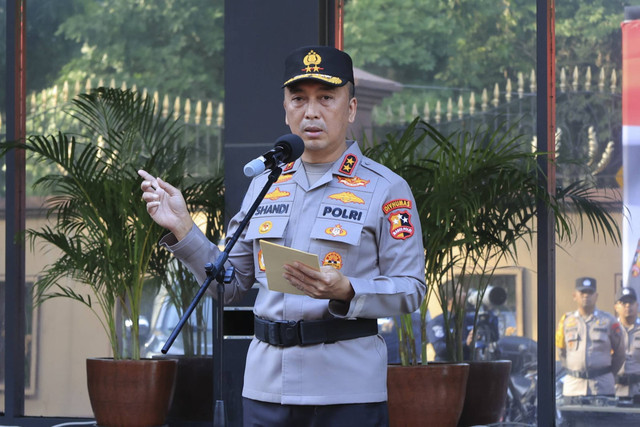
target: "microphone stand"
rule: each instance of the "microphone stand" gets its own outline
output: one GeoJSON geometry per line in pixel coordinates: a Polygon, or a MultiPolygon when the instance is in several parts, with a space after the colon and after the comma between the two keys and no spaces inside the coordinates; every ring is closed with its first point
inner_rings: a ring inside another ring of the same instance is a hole
{"type": "Polygon", "coordinates": [[[214,366],[213,370],[214,378],[213,394],[214,402],[214,427],[221,427],[226,426],[226,415],[222,393],[223,356],[222,358],[223,340],[224,284],[232,281],[235,273],[234,268],[230,267],[225,270],[224,265],[228,258],[231,250],[248,224],[251,218],[272,185],[278,178],[282,172],[280,166],[274,166],[265,185],[239,225],[236,231],[214,263],[206,263],[205,268],[207,276],[193,300],[174,329],[161,350],[162,354],[166,354],[204,294],[213,279],[217,279],[217,299],[213,304],[213,317],[216,321],[214,344],[214,366]]]}

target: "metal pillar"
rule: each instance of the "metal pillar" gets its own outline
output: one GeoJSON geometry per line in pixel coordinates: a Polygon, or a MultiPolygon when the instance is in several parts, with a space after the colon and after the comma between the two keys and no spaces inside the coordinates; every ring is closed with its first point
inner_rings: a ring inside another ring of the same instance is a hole
{"type": "MultiPolygon", "coordinates": [[[[6,270],[5,293],[5,380],[5,415],[9,417],[24,416],[25,340],[25,251],[23,232],[25,228],[25,151],[15,150],[6,156],[6,235],[5,248],[6,270]]],[[[7,140],[17,141],[25,138],[26,132],[26,0],[7,0],[7,24],[6,43],[7,59],[6,103],[7,119],[7,140]]]]}
{"type": "MultiPolygon", "coordinates": [[[[538,223],[537,254],[538,276],[537,280],[538,300],[538,397],[537,415],[539,426],[553,426],[555,422],[555,345],[554,341],[555,321],[555,278],[556,274],[555,261],[555,223],[553,217],[544,205],[539,203],[537,219],[538,223]]],[[[555,9],[554,0],[537,0],[537,57],[536,72],[538,85],[537,102],[537,125],[538,151],[550,153],[545,157],[538,158],[542,171],[540,178],[550,193],[555,191],[555,106],[556,102],[555,85],[555,9]]]]}

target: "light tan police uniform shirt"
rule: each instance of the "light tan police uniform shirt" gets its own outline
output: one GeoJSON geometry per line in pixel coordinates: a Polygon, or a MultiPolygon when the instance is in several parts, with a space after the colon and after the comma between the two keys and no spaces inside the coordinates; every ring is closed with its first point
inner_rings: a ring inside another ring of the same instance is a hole
{"type": "MultiPolygon", "coordinates": [[[[348,148],[322,178],[310,186],[300,159],[285,168],[281,177],[271,188],[230,254],[229,261],[236,269],[235,281],[225,287],[225,301],[236,301],[256,283],[259,288],[254,307],[255,315],[270,320],[316,320],[337,317],[377,319],[415,311],[425,295],[424,258],[420,223],[413,196],[406,182],[391,170],[365,157],[355,142],[348,140],[348,148]],[[317,254],[322,265],[332,265],[348,277],[356,295],[348,305],[321,299],[269,291],[259,244],[260,239],[317,254]]],[[[253,339],[247,354],[243,392],[244,397],[272,403],[310,405],[379,402],[386,400],[387,349],[383,337],[374,335],[327,344],[281,348],[253,339]]],[[[202,266],[217,259],[219,250],[195,227],[182,241],[176,243],[175,237],[168,235],[161,241],[203,281],[206,277],[202,266]]],[[[231,221],[228,232],[230,238],[267,180],[268,171],[253,180],[247,192],[240,211],[231,221]]]]}
{"type": "Polygon", "coordinates": [[[563,385],[563,396],[614,395],[615,391],[614,380],[614,374],[620,367],[624,361],[625,355],[621,327],[613,315],[596,309],[589,317],[583,318],[578,311],[566,313],[560,320],[556,334],[556,343],[563,366],[569,370],[586,372],[588,370],[611,367],[614,372],[610,372],[591,379],[585,379],[567,375],[563,385]]]}
{"type": "MultiPolygon", "coordinates": [[[[635,323],[628,328],[621,325],[622,334],[625,345],[626,358],[623,366],[617,375],[632,374],[640,376],[640,319],[636,318],[635,323]]],[[[615,388],[615,392],[616,396],[630,397],[640,393],[640,380],[630,384],[620,384],[616,383],[615,388]]]]}

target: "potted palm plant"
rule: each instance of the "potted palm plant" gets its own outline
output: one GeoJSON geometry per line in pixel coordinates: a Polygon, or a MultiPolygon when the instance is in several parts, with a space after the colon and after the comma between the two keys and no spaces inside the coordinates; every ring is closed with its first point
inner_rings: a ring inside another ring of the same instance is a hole
{"type": "MultiPolygon", "coordinates": [[[[415,425],[416,420],[428,420],[432,425],[452,426],[456,425],[461,414],[470,367],[468,363],[460,362],[445,364],[427,364],[426,349],[427,340],[426,333],[427,310],[429,301],[435,291],[428,281],[427,293],[420,306],[420,331],[415,330],[411,314],[398,316],[396,320],[401,365],[389,365],[387,376],[389,418],[391,426],[415,425]],[[421,352],[416,350],[416,332],[421,334],[421,352]],[[429,396],[428,402],[415,396],[429,396]]],[[[416,118],[400,135],[388,134],[383,142],[365,148],[365,154],[392,169],[405,178],[411,187],[417,202],[419,193],[425,191],[420,187],[422,181],[413,182],[407,178],[413,177],[416,167],[433,146],[428,133],[420,130],[420,121],[416,118]]]]}
{"type": "Polygon", "coordinates": [[[160,117],[152,100],[130,90],[99,88],[77,96],[71,104],[72,129],[52,135],[32,135],[22,142],[1,144],[0,155],[10,149],[24,149],[32,153],[35,159],[55,166],[35,183],[51,192],[46,204],[52,223],[39,229],[26,230],[32,244],[41,242],[60,251],[60,257],[45,268],[35,286],[37,304],[56,297],[69,298],[87,306],[98,317],[111,345],[112,357],[87,359],[87,379],[91,403],[98,425],[135,426],[163,425],[172,394],[176,360],[141,360],[140,319],[143,295],[154,292],[165,279],[169,255],[156,244],[164,231],[150,219],[140,198],[140,181],[136,171],[141,168],[158,173],[179,184],[184,183],[187,149],[176,144],[181,140],[181,128],[175,119],[160,117]],[[142,393],[157,392],[156,399],[142,393]]]}
{"type": "MultiPolygon", "coordinates": [[[[462,328],[468,305],[467,296],[472,279],[478,294],[474,305],[473,342],[476,338],[478,315],[484,295],[501,261],[509,258],[515,261],[517,257],[517,244],[524,240],[530,242],[536,232],[535,220],[539,203],[550,211],[556,222],[556,231],[560,241],[570,241],[579,235],[583,224],[591,224],[594,233],[619,242],[620,233],[614,220],[602,205],[590,198],[593,188],[586,182],[577,182],[550,195],[540,181],[537,157],[545,153],[532,152],[521,136],[511,136],[510,130],[499,126],[496,130],[481,127],[472,132],[461,131],[446,137],[428,123],[415,119],[399,137],[389,137],[386,143],[374,146],[369,155],[382,162],[391,161],[412,187],[420,217],[426,254],[426,279],[429,289],[421,308],[422,317],[421,332],[422,351],[420,356],[415,354],[410,327],[398,328],[403,365],[427,363],[426,314],[428,299],[435,295],[442,310],[445,324],[443,329],[449,361],[463,363],[466,334],[462,328]],[[573,222],[569,212],[573,212],[580,221],[573,222]]],[[[462,425],[490,423],[498,420],[463,420],[462,425]]],[[[484,396],[496,395],[485,388],[474,387],[484,396]]],[[[401,325],[411,325],[406,316],[401,325]]],[[[472,363],[470,381],[475,369],[472,363]]],[[[505,393],[507,384],[505,379],[503,388],[505,393]]]]}

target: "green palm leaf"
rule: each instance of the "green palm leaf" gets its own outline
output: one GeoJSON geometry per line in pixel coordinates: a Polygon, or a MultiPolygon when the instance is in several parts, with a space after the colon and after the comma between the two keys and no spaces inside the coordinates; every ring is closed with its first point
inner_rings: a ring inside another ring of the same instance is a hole
{"type": "MultiPolygon", "coordinates": [[[[601,237],[620,243],[620,230],[604,204],[594,198],[595,190],[588,182],[577,182],[550,195],[539,179],[542,173],[538,165],[538,157],[546,153],[533,153],[519,135],[513,136],[512,130],[500,126],[493,130],[479,128],[472,132],[459,132],[446,136],[426,122],[415,119],[399,137],[390,134],[385,141],[366,151],[367,155],[394,169],[404,177],[412,188],[422,227],[425,250],[425,262],[426,280],[429,286],[427,300],[434,292],[443,310],[449,354],[452,360],[462,361],[463,338],[461,331],[466,302],[459,300],[458,289],[470,286],[467,277],[474,276],[479,280],[476,316],[484,293],[499,263],[506,257],[516,261],[518,244],[525,241],[528,246],[537,232],[535,220],[541,206],[554,216],[559,244],[574,241],[586,229],[591,229],[594,238],[601,237]],[[451,321],[455,326],[450,334],[448,302],[451,297],[453,301],[451,321]],[[454,289],[440,284],[454,280],[454,289]]],[[[426,326],[423,318],[423,333],[426,326]]]]}
{"type": "MultiPolygon", "coordinates": [[[[178,145],[182,130],[176,121],[156,114],[154,101],[135,92],[117,89],[100,88],[78,96],[71,103],[70,114],[80,126],[67,134],[62,129],[54,135],[33,135],[23,142],[3,143],[0,147],[0,156],[12,149],[24,149],[32,153],[34,160],[54,165],[53,172],[39,178],[34,184],[45,189],[52,195],[47,201],[47,215],[52,223],[39,229],[26,230],[32,245],[43,243],[45,248],[56,248],[60,253],[59,258],[45,269],[35,286],[36,301],[40,303],[54,297],[71,298],[89,307],[98,317],[110,340],[114,357],[139,358],[138,326],[143,290],[147,283],[165,281],[169,254],[156,244],[164,231],[149,216],[141,199],[140,180],[136,171],[141,168],[162,176],[179,187],[186,177],[185,166],[189,149],[178,145]],[[116,313],[118,306],[132,323],[133,343],[127,348],[117,339],[121,328],[116,313]],[[81,290],[66,284],[69,277],[83,286],[81,290]]],[[[195,187],[187,196],[194,198],[197,192],[195,187]]]]}

